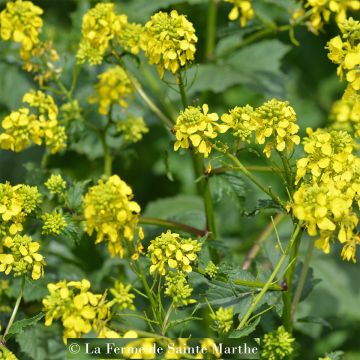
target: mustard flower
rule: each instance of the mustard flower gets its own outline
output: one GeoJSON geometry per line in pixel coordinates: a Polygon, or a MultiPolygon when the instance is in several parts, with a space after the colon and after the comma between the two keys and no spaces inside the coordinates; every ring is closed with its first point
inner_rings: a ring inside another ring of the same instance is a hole
{"type": "Polygon", "coordinates": [[[250,105],[248,105],[241,107],[236,107],[230,110],[228,114],[223,114],[221,119],[225,124],[229,126],[233,135],[243,141],[250,142],[250,139],[252,132],[255,128],[252,119],[252,117],[254,110],[250,105]]]}
{"type": "Polygon", "coordinates": [[[297,134],[299,130],[299,126],[296,123],[296,114],[294,110],[287,101],[281,101],[276,99],[272,99],[256,109],[252,115],[255,131],[255,140],[258,144],[262,144],[266,143],[264,151],[265,155],[269,158],[273,149],[282,152],[286,149],[291,152],[294,146],[300,144],[300,138],[297,134]]]}
{"type": "Polygon", "coordinates": [[[188,283],[187,279],[187,275],[181,271],[176,272],[169,272],[165,279],[165,294],[172,298],[173,304],[175,307],[179,307],[188,305],[197,302],[193,299],[189,299],[191,295],[193,290],[188,283]]]}
{"type": "Polygon", "coordinates": [[[216,328],[220,335],[221,334],[225,334],[229,332],[233,326],[233,307],[223,308],[225,307],[220,307],[215,313],[211,313],[210,317],[214,320],[216,328]]]}
{"type": "Polygon", "coordinates": [[[196,151],[204,155],[204,157],[208,157],[212,148],[211,140],[217,137],[219,133],[223,133],[228,130],[229,126],[218,122],[219,116],[215,113],[208,113],[209,110],[208,105],[204,104],[202,108],[190,106],[180,113],[177,119],[173,130],[176,137],[176,141],[174,145],[174,150],[176,151],[180,148],[189,148],[190,145],[194,147],[196,151]]]}
{"type": "Polygon", "coordinates": [[[16,0],[18,1],[10,1],[6,2],[6,7],[0,14],[0,36],[4,41],[11,40],[20,43],[24,50],[29,51],[39,42],[39,34],[43,25],[41,17],[43,10],[39,7],[35,5],[30,1],[16,0]]]}
{"type": "Polygon", "coordinates": [[[117,130],[121,135],[125,143],[135,143],[141,140],[144,134],[148,133],[149,131],[148,127],[147,127],[143,117],[136,117],[130,116],[125,120],[117,122],[116,126],[117,130]]]}
{"type": "Polygon", "coordinates": [[[133,299],[136,298],[134,294],[130,293],[130,291],[132,287],[131,285],[124,285],[122,282],[116,281],[113,288],[110,289],[110,292],[114,298],[114,299],[107,303],[108,307],[114,306],[115,305],[119,311],[126,309],[135,310],[135,307],[133,303],[133,299]]]}
{"type": "Polygon", "coordinates": [[[18,360],[18,358],[9,350],[4,346],[0,344],[0,360],[18,360]]]}
{"type": "Polygon", "coordinates": [[[272,360],[281,360],[289,357],[293,353],[294,349],[293,344],[295,340],[291,335],[291,334],[287,332],[283,326],[280,326],[276,331],[269,333],[265,334],[262,340],[262,350],[260,356],[261,359],[272,360]]]}
{"type": "MultiPolygon", "coordinates": [[[[340,29],[342,34],[333,38],[327,43],[328,55],[329,59],[334,63],[339,65],[337,69],[337,73],[340,78],[341,79],[345,78],[348,83],[356,90],[360,90],[360,73],[359,69],[360,63],[360,22],[350,18],[339,24],[340,29]]],[[[360,9],[360,1],[359,4],[360,9]]]]}
{"type": "Polygon", "coordinates": [[[83,201],[86,230],[90,236],[95,230],[97,234],[96,243],[100,243],[104,241],[108,241],[108,250],[112,256],[118,255],[124,258],[125,251],[122,242],[123,240],[130,241],[134,238],[139,219],[140,207],[135,201],[132,201],[133,195],[131,188],[116,175],[112,175],[107,181],[100,180],[97,185],[91,187],[85,195],[83,201]]]}
{"type": "Polygon", "coordinates": [[[43,299],[43,310],[45,313],[45,326],[51,326],[54,320],[60,320],[64,328],[63,337],[64,343],[67,343],[67,338],[78,338],[85,334],[89,333],[95,327],[98,321],[105,320],[109,317],[109,312],[106,304],[104,295],[100,294],[95,294],[89,291],[91,285],[88,280],[84,279],[81,281],[61,281],[57,283],[52,283],[48,284],[49,295],[43,299]]]}
{"type": "Polygon", "coordinates": [[[83,63],[88,60],[91,65],[96,65],[101,63],[106,52],[109,46],[110,40],[114,38],[115,34],[119,32],[123,25],[127,23],[127,15],[117,15],[114,11],[114,3],[98,3],[95,7],[90,9],[83,17],[82,24],[82,37],[79,48],[76,56],[79,63],[83,63]]]}
{"type": "Polygon", "coordinates": [[[145,30],[142,37],[142,47],[151,64],[156,64],[161,78],[163,78],[165,70],[169,70],[174,74],[176,73],[189,62],[194,60],[196,49],[195,45],[198,39],[195,34],[195,30],[192,23],[188,21],[184,15],[179,15],[175,9],[170,14],[162,12],[158,12],[152,16],[150,21],[145,24],[145,30]]]}
{"type": "Polygon", "coordinates": [[[252,1],[250,0],[225,0],[225,2],[230,2],[233,6],[233,7],[228,16],[231,21],[237,20],[240,16],[240,23],[241,27],[245,27],[248,20],[252,20],[254,16],[254,11],[252,5],[252,1]]]}
{"type": "Polygon", "coordinates": [[[205,273],[208,277],[212,279],[216,277],[219,271],[219,267],[215,265],[212,261],[211,262],[210,260],[205,269],[205,273]]]}
{"type": "Polygon", "coordinates": [[[165,275],[167,271],[167,266],[172,269],[176,269],[180,271],[191,272],[192,270],[191,263],[197,260],[202,244],[196,240],[181,238],[179,234],[173,233],[169,230],[167,232],[162,234],[151,241],[148,250],[148,255],[151,261],[150,272],[151,273],[158,271],[160,275],[165,275]]]}
{"type": "Polygon", "coordinates": [[[116,38],[119,45],[125,50],[135,55],[139,53],[141,49],[141,39],[145,29],[141,24],[133,23],[123,23],[121,30],[116,33],[116,38]]]}
{"type": "Polygon", "coordinates": [[[133,93],[133,90],[131,82],[125,70],[120,66],[115,66],[98,75],[99,81],[95,87],[96,89],[96,95],[89,99],[91,103],[99,103],[99,113],[104,115],[108,114],[109,110],[112,105],[117,104],[123,107],[127,107],[128,105],[126,100],[129,95],[133,93]]]}
{"type": "Polygon", "coordinates": [[[60,174],[52,174],[44,184],[50,192],[51,194],[56,195],[62,194],[63,192],[66,188],[66,182],[62,177],[60,174]]]}
{"type": "Polygon", "coordinates": [[[19,276],[31,272],[31,276],[34,280],[38,280],[43,274],[43,268],[45,264],[44,257],[37,252],[40,248],[40,244],[31,240],[33,239],[28,236],[15,235],[14,237],[7,236],[3,241],[3,247],[9,250],[9,252],[3,253],[0,254],[0,272],[4,272],[8,276],[12,270],[15,276],[19,276]]]}
{"type": "Polygon", "coordinates": [[[43,222],[42,230],[42,234],[49,234],[58,235],[67,227],[67,223],[63,215],[59,213],[55,212],[51,213],[46,213],[41,216],[41,218],[43,222]]]}

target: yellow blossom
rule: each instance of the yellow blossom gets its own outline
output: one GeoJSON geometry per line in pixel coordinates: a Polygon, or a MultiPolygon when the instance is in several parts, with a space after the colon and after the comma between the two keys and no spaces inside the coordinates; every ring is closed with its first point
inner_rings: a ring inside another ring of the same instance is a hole
{"type": "Polygon", "coordinates": [[[193,299],[189,299],[193,290],[188,283],[187,279],[187,275],[181,271],[176,272],[169,272],[165,279],[165,294],[172,298],[173,304],[176,307],[185,306],[197,302],[193,299]]]}
{"type": "Polygon", "coordinates": [[[136,298],[134,294],[130,293],[131,287],[132,289],[131,285],[125,285],[121,282],[117,281],[116,283],[115,281],[114,287],[110,289],[110,293],[114,298],[108,304],[109,307],[114,306],[120,311],[126,309],[135,310],[135,307],[133,303],[133,299],[136,298]]]}
{"type": "Polygon", "coordinates": [[[223,334],[228,333],[231,329],[233,325],[233,307],[223,308],[225,307],[220,307],[215,313],[211,313],[210,317],[214,320],[216,329],[217,330],[219,334],[223,334]]]}
{"type": "Polygon", "coordinates": [[[190,61],[194,61],[194,56],[196,49],[195,45],[198,40],[192,23],[188,21],[184,15],[179,15],[175,9],[170,14],[162,12],[158,12],[152,16],[150,21],[145,24],[145,30],[142,37],[142,47],[151,64],[156,64],[161,78],[163,78],[165,69],[175,74],[190,61]]]}
{"type": "Polygon", "coordinates": [[[18,358],[9,350],[4,346],[1,343],[0,346],[0,360],[18,360],[18,358]]]}
{"type": "Polygon", "coordinates": [[[44,184],[50,192],[50,193],[54,195],[57,194],[62,194],[63,192],[66,188],[66,182],[62,177],[60,174],[52,174],[44,184]]]}
{"type": "Polygon", "coordinates": [[[143,117],[136,117],[130,116],[125,120],[119,121],[116,125],[117,130],[121,135],[125,143],[135,143],[141,140],[144,134],[148,133],[149,131],[148,127],[147,127],[143,117]]]}
{"type": "Polygon", "coordinates": [[[223,133],[228,130],[229,126],[218,122],[219,116],[215,113],[208,113],[209,110],[208,105],[204,104],[202,108],[190,106],[180,113],[177,119],[173,130],[176,137],[176,141],[174,145],[174,150],[176,151],[180,148],[188,148],[192,145],[196,151],[204,155],[204,157],[208,157],[212,148],[211,140],[217,137],[218,133],[223,133]]]}
{"type": "Polygon", "coordinates": [[[120,31],[116,32],[116,37],[117,41],[122,48],[127,51],[135,55],[139,53],[141,49],[141,39],[145,29],[142,25],[134,23],[123,23],[120,31]]]}
{"type": "Polygon", "coordinates": [[[108,248],[111,255],[124,257],[125,251],[122,241],[131,241],[134,237],[138,222],[140,210],[140,206],[134,201],[132,201],[133,195],[131,188],[116,175],[112,175],[107,181],[99,180],[98,184],[90,188],[83,199],[86,230],[90,236],[95,230],[97,233],[96,244],[104,241],[108,241],[108,248]]]}
{"type": "Polygon", "coordinates": [[[264,335],[262,342],[261,359],[272,360],[278,360],[287,359],[294,352],[294,348],[293,344],[296,340],[289,334],[282,325],[275,331],[271,332],[264,335]]]}
{"type": "Polygon", "coordinates": [[[252,1],[250,0],[225,0],[225,2],[228,2],[234,5],[228,16],[231,21],[233,21],[239,18],[240,16],[240,23],[241,27],[245,27],[248,20],[252,20],[254,16],[254,11],[252,5],[252,1]]]}
{"type": "Polygon", "coordinates": [[[46,213],[41,216],[42,221],[43,219],[42,234],[49,234],[58,235],[67,227],[67,223],[63,215],[59,213],[55,212],[51,213],[46,213]]]}

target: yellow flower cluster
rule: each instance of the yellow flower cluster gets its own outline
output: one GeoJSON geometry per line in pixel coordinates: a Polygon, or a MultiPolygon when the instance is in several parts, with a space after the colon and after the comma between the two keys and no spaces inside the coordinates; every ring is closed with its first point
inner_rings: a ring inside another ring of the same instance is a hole
{"type": "Polygon", "coordinates": [[[105,301],[105,296],[101,294],[95,294],[89,291],[91,285],[88,280],[84,279],[81,281],[63,281],[56,283],[52,283],[48,284],[48,289],[50,294],[43,299],[43,310],[45,313],[45,326],[51,326],[54,320],[61,320],[64,329],[63,336],[64,343],[66,343],[68,338],[79,338],[84,334],[88,334],[92,329],[97,331],[97,322],[105,320],[109,317],[109,311],[105,301]]]}
{"type": "Polygon", "coordinates": [[[8,183],[4,184],[0,183],[0,241],[3,236],[14,235],[23,230],[23,225],[28,215],[34,211],[41,201],[39,192],[37,188],[21,184],[20,185],[12,186],[8,183]]]}
{"type": "Polygon", "coordinates": [[[329,52],[328,56],[331,61],[339,65],[337,69],[337,73],[340,78],[341,79],[345,78],[348,83],[356,90],[360,90],[360,22],[351,18],[343,21],[339,26],[342,34],[335,37],[330,40],[327,45],[327,48],[329,52]]]}
{"type": "Polygon", "coordinates": [[[136,55],[140,52],[141,48],[141,39],[144,32],[144,28],[142,25],[134,23],[127,23],[122,24],[121,31],[117,32],[116,37],[118,43],[124,50],[136,55]]]}
{"type": "Polygon", "coordinates": [[[193,290],[188,283],[187,279],[187,275],[182,271],[174,272],[170,271],[165,279],[165,294],[172,298],[173,304],[175,307],[179,307],[188,305],[197,302],[193,299],[190,299],[193,290]]]}
{"type": "Polygon", "coordinates": [[[344,130],[352,134],[356,137],[360,137],[360,95],[350,86],[348,86],[342,98],[334,103],[331,110],[330,117],[331,123],[332,121],[331,127],[337,130],[344,130]]]}
{"type": "Polygon", "coordinates": [[[151,261],[150,272],[151,273],[158,271],[160,275],[166,275],[168,265],[171,269],[187,272],[192,272],[191,262],[197,261],[199,251],[200,252],[202,245],[199,241],[191,239],[192,238],[186,239],[181,238],[179,234],[173,233],[169,230],[167,232],[162,234],[151,241],[148,250],[148,255],[151,261]]]}
{"type": "Polygon", "coordinates": [[[308,136],[304,141],[304,149],[307,156],[297,161],[297,167],[296,184],[304,179],[293,197],[293,212],[295,217],[305,222],[309,235],[314,236],[319,235],[316,245],[326,253],[330,253],[330,241],[336,237],[343,246],[342,255],[343,259],[355,261],[356,245],[360,244],[360,238],[356,230],[358,219],[353,206],[359,206],[360,183],[359,179],[360,169],[360,158],[353,154],[354,142],[349,134],[345,132],[333,130],[328,131],[319,129],[314,132],[308,128],[308,136]]]}
{"type": "Polygon", "coordinates": [[[147,127],[143,117],[139,117],[129,116],[126,120],[120,121],[116,124],[117,131],[121,134],[122,138],[125,143],[135,143],[141,140],[144,134],[148,133],[149,131],[148,127],[147,127]]]}
{"type": "Polygon", "coordinates": [[[109,46],[110,40],[113,39],[115,34],[121,30],[123,25],[127,23],[127,19],[126,15],[117,15],[114,11],[114,3],[98,3],[95,7],[90,9],[83,17],[82,24],[82,38],[77,55],[78,63],[84,63],[87,59],[91,65],[100,64],[109,46]]]}
{"type": "Polygon", "coordinates": [[[60,174],[52,174],[49,178],[45,183],[46,188],[50,191],[50,193],[54,195],[58,194],[58,195],[63,193],[63,192],[66,188],[66,182],[62,177],[60,174]]]}
{"type": "Polygon", "coordinates": [[[133,303],[133,299],[136,298],[134,294],[130,293],[130,291],[132,287],[131,285],[124,285],[122,282],[116,281],[113,288],[110,289],[110,292],[114,298],[108,303],[108,307],[114,306],[115,305],[119,311],[126,309],[135,310],[135,307],[133,303]]]}
{"type": "Polygon", "coordinates": [[[10,252],[0,253],[0,272],[4,272],[8,276],[12,270],[15,276],[19,276],[31,272],[31,275],[34,280],[38,280],[43,274],[43,269],[45,262],[43,256],[37,252],[40,247],[39,243],[32,241],[31,237],[24,235],[22,236],[18,234],[13,237],[8,236],[3,239],[2,246],[10,252]]]}
{"type": "Polygon", "coordinates": [[[229,3],[233,4],[233,7],[229,14],[229,18],[232,22],[240,17],[240,23],[241,27],[245,27],[248,20],[249,20],[253,19],[254,15],[254,11],[252,5],[252,1],[250,0],[225,0],[225,2],[229,2],[229,3]]]}
{"type": "Polygon", "coordinates": [[[133,92],[132,84],[127,74],[124,69],[120,66],[115,66],[98,75],[99,81],[95,87],[96,89],[96,95],[88,100],[92,103],[99,103],[99,114],[107,115],[112,105],[117,104],[123,107],[127,107],[128,105],[125,99],[133,92]]]}
{"type": "Polygon", "coordinates": [[[14,2],[10,1],[6,2],[6,7],[0,14],[0,37],[6,41],[11,40],[20,43],[24,52],[30,52],[37,43],[39,43],[39,34],[43,25],[43,22],[40,16],[44,12],[41,8],[28,1],[18,0],[14,2]]]}
{"type": "Polygon", "coordinates": [[[219,272],[219,267],[215,265],[212,261],[211,262],[210,260],[205,269],[205,273],[208,277],[212,279],[216,277],[219,272]]]}
{"type": "Polygon", "coordinates": [[[360,4],[359,0],[307,0],[305,7],[307,8],[311,8],[312,11],[308,26],[310,30],[316,34],[318,34],[320,30],[322,30],[324,23],[328,23],[330,19],[332,14],[335,14],[335,19],[337,23],[343,22],[347,17],[348,11],[356,11],[360,9],[360,4]]]}
{"type": "Polygon", "coordinates": [[[264,151],[265,155],[269,158],[273,149],[282,152],[286,149],[291,152],[294,146],[300,143],[300,138],[297,134],[299,130],[299,127],[296,123],[296,114],[294,110],[287,101],[281,101],[273,98],[272,100],[268,101],[256,109],[252,114],[253,122],[252,128],[253,127],[255,131],[255,140],[258,144],[262,144],[266,143],[264,151]]]}
{"type": "Polygon", "coordinates": [[[10,351],[2,345],[0,343],[0,360],[18,360],[18,358],[10,351]]]}
{"type": "Polygon", "coordinates": [[[219,333],[219,334],[223,334],[228,333],[231,329],[233,325],[233,307],[223,308],[225,307],[220,307],[215,313],[211,313],[210,315],[213,320],[214,320],[216,328],[219,333]]]}
{"type": "Polygon", "coordinates": [[[155,13],[145,25],[145,30],[142,36],[142,47],[151,64],[156,64],[161,78],[163,78],[165,70],[169,70],[174,74],[177,72],[189,62],[194,60],[194,56],[196,49],[195,45],[198,40],[192,23],[188,21],[184,15],[179,15],[175,9],[170,14],[162,12],[155,13]]]}
{"type": "MultiPolygon", "coordinates": [[[[122,240],[130,241],[133,239],[138,223],[140,207],[135,201],[132,201],[133,196],[132,189],[116,175],[112,175],[107,181],[101,180],[94,186],[90,188],[84,197],[83,203],[86,226],[86,230],[90,236],[95,230],[97,234],[96,244],[106,240],[108,241],[108,248],[111,255],[116,256],[124,257],[125,251],[122,240]]],[[[139,231],[140,236],[143,231],[139,231]]]]}
{"type": "Polygon", "coordinates": [[[280,326],[276,331],[269,333],[265,334],[262,341],[261,359],[272,360],[278,360],[287,359],[294,352],[294,348],[293,344],[295,340],[291,335],[291,334],[287,332],[283,326],[280,326]]]}
{"type": "Polygon", "coordinates": [[[188,148],[192,145],[196,151],[204,155],[204,157],[208,157],[212,148],[211,140],[217,137],[218,133],[223,133],[228,130],[229,126],[218,122],[219,116],[215,113],[208,113],[209,110],[208,105],[204,104],[202,108],[190,106],[180,113],[177,119],[173,130],[176,137],[176,141],[174,145],[174,150],[176,151],[180,148],[188,148]]]}
{"type": "Polygon", "coordinates": [[[23,102],[28,104],[37,111],[33,114],[29,108],[21,108],[17,111],[13,112],[2,120],[2,126],[5,131],[0,136],[0,148],[20,152],[28,147],[33,143],[40,146],[43,142],[50,149],[52,153],[56,153],[65,148],[67,139],[64,127],[59,126],[57,119],[58,109],[52,97],[40,91],[36,91],[32,90],[24,95],[23,102]]]}
{"type": "Polygon", "coordinates": [[[67,223],[63,215],[59,213],[55,212],[51,213],[46,213],[41,216],[42,221],[43,219],[42,234],[49,234],[58,235],[67,227],[67,223]]]}

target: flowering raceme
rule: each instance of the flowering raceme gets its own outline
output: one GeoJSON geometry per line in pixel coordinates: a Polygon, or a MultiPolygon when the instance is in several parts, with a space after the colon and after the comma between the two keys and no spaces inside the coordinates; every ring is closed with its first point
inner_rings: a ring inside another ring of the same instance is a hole
{"type": "Polygon", "coordinates": [[[144,32],[144,28],[141,24],[133,23],[127,23],[122,24],[121,30],[116,33],[116,38],[118,43],[124,50],[136,55],[140,52],[141,48],[141,38],[144,32]]]}
{"type": "Polygon", "coordinates": [[[116,127],[117,131],[121,134],[122,138],[125,143],[135,143],[139,141],[143,138],[143,135],[149,132],[149,130],[143,118],[144,117],[136,117],[130,116],[126,119],[116,123],[116,127]]]}
{"type": "Polygon", "coordinates": [[[98,76],[99,81],[95,87],[96,89],[96,96],[90,98],[90,102],[95,103],[99,102],[99,113],[104,115],[108,114],[110,108],[113,104],[117,104],[123,107],[127,107],[128,105],[125,99],[133,92],[133,90],[130,79],[124,69],[120,66],[117,66],[110,68],[98,76]]]}
{"type": "Polygon", "coordinates": [[[135,307],[133,303],[133,299],[136,298],[134,294],[130,293],[130,291],[132,287],[131,285],[124,285],[122,282],[116,281],[113,288],[110,289],[110,292],[114,299],[107,303],[109,307],[116,305],[117,309],[121,311],[122,310],[126,309],[135,310],[135,307]]]}
{"type": "Polygon", "coordinates": [[[148,255],[151,261],[150,272],[151,273],[158,271],[160,275],[165,275],[167,271],[167,267],[181,271],[187,272],[191,272],[192,270],[191,262],[197,261],[199,251],[200,252],[202,245],[199,241],[191,239],[182,239],[179,234],[173,233],[169,230],[165,233],[163,233],[150,242],[148,249],[148,255]]]}
{"type": "Polygon", "coordinates": [[[177,119],[173,130],[177,139],[174,145],[174,150],[176,151],[180,148],[189,148],[192,144],[196,151],[204,155],[204,157],[208,157],[212,148],[211,140],[217,137],[218,133],[223,133],[227,131],[229,127],[226,125],[218,122],[219,116],[215,113],[208,113],[209,109],[206,104],[201,107],[203,108],[190,106],[180,113],[177,119]]]}
{"type": "Polygon", "coordinates": [[[261,359],[272,360],[280,360],[288,358],[294,351],[293,342],[296,340],[289,334],[282,325],[277,330],[270,333],[265,334],[262,340],[262,350],[260,355],[261,359]]]}
{"type": "Polygon", "coordinates": [[[176,272],[169,272],[165,279],[165,294],[172,298],[173,304],[176,307],[185,306],[197,302],[193,299],[189,299],[193,290],[188,283],[186,274],[181,271],[176,272]]]}
{"type": "Polygon", "coordinates": [[[232,22],[240,17],[240,23],[241,27],[245,27],[248,20],[249,20],[253,19],[254,15],[254,11],[252,7],[252,1],[250,0],[225,0],[225,2],[229,2],[229,3],[233,4],[233,7],[229,14],[229,18],[232,22]]]}
{"type": "Polygon", "coordinates": [[[49,190],[52,195],[59,195],[63,193],[63,192],[66,188],[66,182],[62,177],[60,174],[52,174],[49,178],[45,183],[46,188],[49,190]]]}
{"type": "Polygon", "coordinates": [[[211,314],[211,318],[215,321],[217,331],[221,334],[223,334],[228,333],[231,329],[233,325],[233,307],[223,308],[225,307],[220,307],[216,312],[211,314]]]}
{"type": "Polygon", "coordinates": [[[179,15],[175,9],[169,13],[159,12],[152,16],[150,21],[145,24],[145,30],[142,37],[142,47],[151,64],[156,64],[161,78],[163,78],[165,70],[170,70],[174,75],[180,68],[185,66],[189,61],[193,61],[196,50],[195,44],[198,40],[192,23],[188,21],[184,15],[179,15]]]}
{"type": "Polygon", "coordinates": [[[42,234],[49,234],[58,235],[67,227],[67,223],[63,215],[59,213],[55,212],[51,213],[46,213],[41,216],[41,218],[43,222],[42,230],[42,234]]]}
{"type": "Polygon", "coordinates": [[[85,195],[83,202],[86,230],[90,236],[95,230],[97,234],[96,243],[100,243],[107,239],[109,252],[113,256],[119,255],[120,257],[124,257],[125,251],[122,240],[131,241],[134,237],[138,223],[140,210],[140,206],[134,201],[132,201],[133,195],[131,188],[115,174],[105,181],[101,179],[96,186],[91,187],[85,195]]]}

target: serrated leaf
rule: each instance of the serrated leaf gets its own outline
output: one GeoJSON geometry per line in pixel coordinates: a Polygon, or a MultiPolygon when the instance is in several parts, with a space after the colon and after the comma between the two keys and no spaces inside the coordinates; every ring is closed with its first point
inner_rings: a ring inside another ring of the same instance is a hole
{"type": "Polygon", "coordinates": [[[250,324],[248,325],[244,328],[240,330],[234,330],[229,334],[229,338],[241,338],[249,336],[250,334],[256,330],[256,328],[260,322],[261,317],[259,316],[250,324]]]}
{"type": "Polygon", "coordinates": [[[85,191],[85,189],[87,185],[90,181],[88,179],[87,181],[79,182],[74,183],[67,191],[65,195],[66,203],[66,204],[71,210],[75,211],[81,209],[82,203],[82,197],[85,191]]]}
{"type": "Polygon", "coordinates": [[[35,324],[44,317],[45,313],[40,312],[40,313],[36,315],[31,318],[20,320],[13,323],[8,332],[6,339],[10,338],[14,335],[23,333],[24,329],[35,324]]]}

